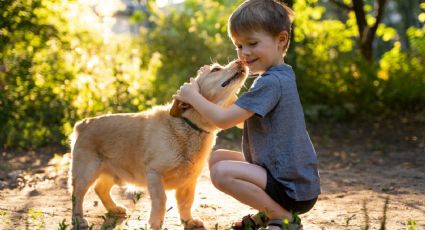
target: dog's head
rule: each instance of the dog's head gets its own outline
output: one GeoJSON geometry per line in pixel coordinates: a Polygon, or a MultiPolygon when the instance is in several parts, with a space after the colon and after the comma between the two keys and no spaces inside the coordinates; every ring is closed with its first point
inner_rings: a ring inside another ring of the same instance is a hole
{"type": "MultiPolygon", "coordinates": [[[[247,77],[247,67],[240,61],[236,60],[225,66],[222,66],[218,64],[207,65],[199,69],[196,81],[198,83],[201,95],[210,101],[221,106],[226,107],[232,104],[236,100],[236,96],[247,77]]],[[[170,111],[170,114],[175,117],[181,116],[185,109],[189,108],[190,106],[177,100],[174,100],[173,105],[170,111]]]]}

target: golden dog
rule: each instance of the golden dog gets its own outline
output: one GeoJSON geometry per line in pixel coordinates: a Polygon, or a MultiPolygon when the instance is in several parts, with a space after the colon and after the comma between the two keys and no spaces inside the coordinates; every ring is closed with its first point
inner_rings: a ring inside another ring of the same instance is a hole
{"type": "MultiPolygon", "coordinates": [[[[147,187],[151,200],[151,211],[149,221],[151,229],[161,229],[166,209],[166,197],[165,190],[176,189],[176,199],[181,220],[189,227],[203,227],[203,222],[192,218],[191,211],[197,179],[210,152],[215,142],[216,135],[219,129],[201,116],[198,112],[188,105],[178,101],[174,101],[173,105],[158,106],[147,111],[138,113],[114,114],[85,119],[75,125],[71,143],[72,161],[69,179],[73,202],[72,219],[75,227],[85,228],[89,225],[83,217],[83,199],[90,186],[95,183],[94,190],[108,211],[116,214],[125,215],[126,209],[116,204],[110,194],[111,188],[115,185],[125,186],[126,184],[147,187]]],[[[202,95],[212,102],[225,107],[233,103],[236,98],[235,94],[239,91],[247,76],[246,67],[239,61],[234,61],[223,67],[217,64],[205,66],[199,70],[196,79],[202,95]]]]}

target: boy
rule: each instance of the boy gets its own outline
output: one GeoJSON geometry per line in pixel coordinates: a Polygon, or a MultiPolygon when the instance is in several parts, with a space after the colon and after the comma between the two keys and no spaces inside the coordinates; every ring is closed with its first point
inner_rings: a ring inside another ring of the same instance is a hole
{"type": "MultiPolygon", "coordinates": [[[[198,86],[194,80],[183,85],[177,93],[174,98],[190,104],[205,117],[222,129],[230,128],[244,121],[243,144],[243,153],[229,150],[218,150],[212,153],[209,163],[212,183],[220,190],[232,196],[241,202],[250,206],[266,214],[266,218],[252,215],[244,217],[243,221],[233,225],[233,229],[259,228],[267,220],[267,229],[301,229],[300,219],[293,218],[292,213],[302,214],[310,210],[315,204],[320,193],[320,186],[316,154],[305,127],[304,115],[297,90],[295,75],[291,67],[284,63],[284,57],[288,48],[293,15],[293,11],[285,5],[275,0],[246,0],[232,14],[229,19],[228,29],[229,35],[237,49],[238,58],[246,64],[252,74],[260,74],[249,89],[230,107],[222,108],[208,101],[198,93],[198,86]]],[[[204,68],[199,71],[212,71],[204,68]]]]}

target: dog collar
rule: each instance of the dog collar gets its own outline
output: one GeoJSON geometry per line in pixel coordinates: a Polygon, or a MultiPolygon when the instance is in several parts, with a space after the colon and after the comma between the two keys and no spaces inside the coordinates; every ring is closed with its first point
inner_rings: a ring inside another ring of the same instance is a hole
{"type": "Polygon", "coordinates": [[[185,117],[181,117],[181,119],[182,119],[192,128],[200,132],[202,132],[209,133],[209,132],[202,129],[195,124],[185,117]]]}

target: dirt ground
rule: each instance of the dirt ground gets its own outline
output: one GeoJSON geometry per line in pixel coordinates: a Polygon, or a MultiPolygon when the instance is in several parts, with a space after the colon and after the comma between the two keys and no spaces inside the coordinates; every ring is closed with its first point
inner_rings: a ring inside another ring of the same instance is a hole
{"type": "MultiPolygon", "coordinates": [[[[322,194],[313,210],[301,216],[305,230],[326,229],[380,229],[384,211],[385,200],[388,199],[386,218],[386,229],[409,229],[405,225],[414,219],[416,229],[425,229],[425,118],[422,114],[407,118],[401,117],[400,120],[338,125],[317,124],[309,128],[312,140],[315,145],[320,163],[322,194]]],[[[71,197],[67,191],[67,172],[69,156],[65,151],[57,151],[54,147],[35,151],[3,151],[0,166],[0,229],[70,229],[71,197]]],[[[207,229],[228,229],[232,223],[244,215],[255,211],[215,189],[210,181],[208,169],[206,166],[198,182],[196,200],[192,209],[195,218],[202,219],[207,229]]],[[[106,217],[104,208],[93,191],[89,192],[85,200],[86,217],[96,230],[117,224],[116,229],[146,229],[150,207],[149,198],[145,191],[131,191],[120,188],[113,188],[114,197],[127,207],[129,216],[123,220],[106,217]]],[[[169,192],[164,227],[170,230],[183,229],[178,216],[173,192],[169,192]]],[[[240,149],[238,141],[229,141],[220,137],[215,148],[223,148],[240,149]]]]}

